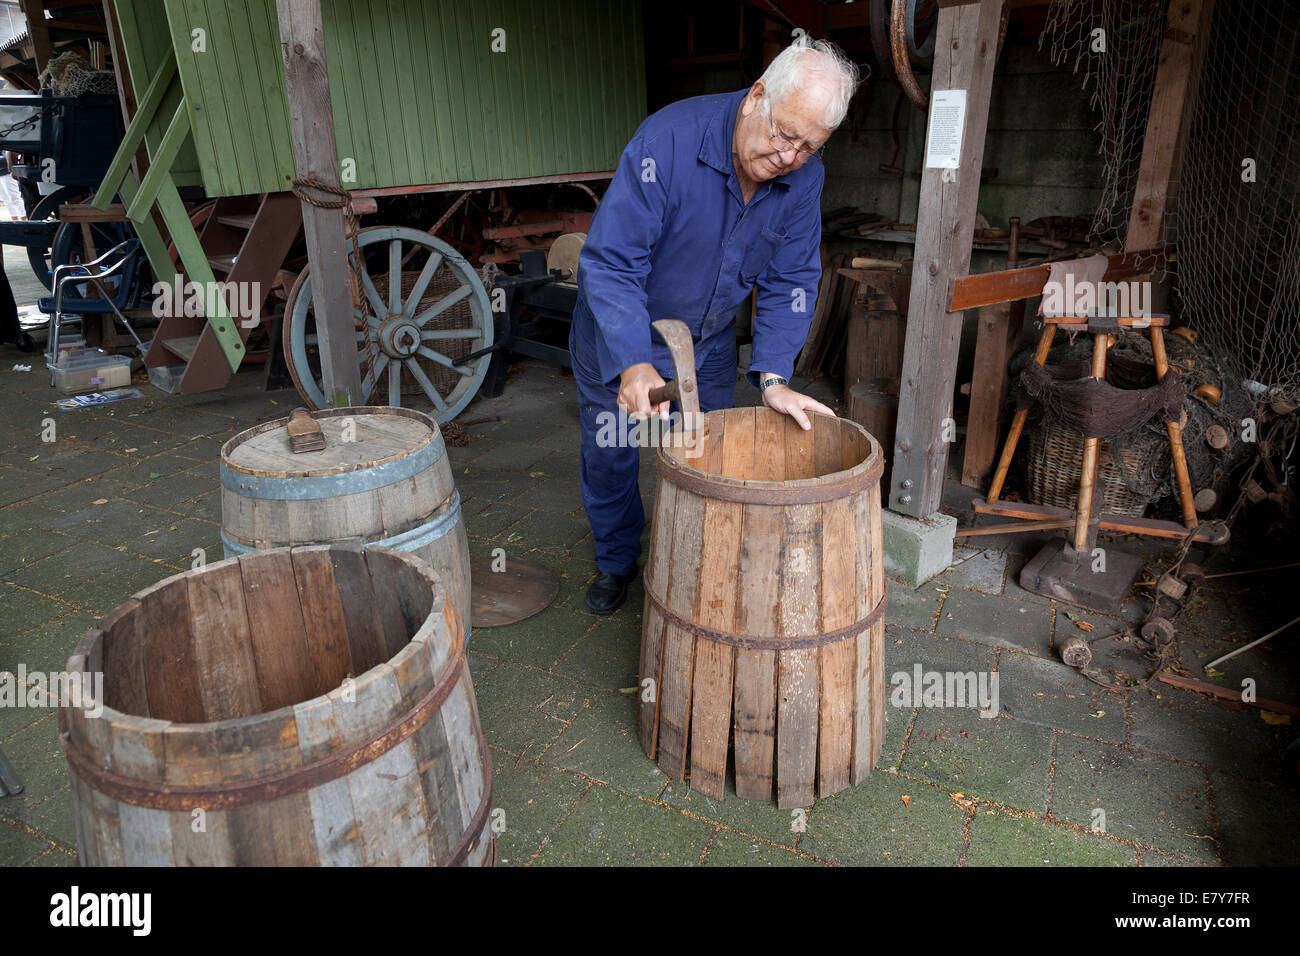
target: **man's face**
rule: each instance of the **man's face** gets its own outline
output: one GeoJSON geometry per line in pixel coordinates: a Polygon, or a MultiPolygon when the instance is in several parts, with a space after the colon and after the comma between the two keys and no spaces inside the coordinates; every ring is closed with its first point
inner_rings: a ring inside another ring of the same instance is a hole
{"type": "Polygon", "coordinates": [[[831,91],[823,84],[811,83],[804,88],[789,91],[778,104],[767,101],[771,111],[765,116],[762,105],[767,95],[762,80],[756,82],[742,103],[736,125],[733,146],[737,170],[756,182],[771,180],[799,168],[811,158],[811,151],[820,148],[834,131],[822,125],[831,91]]]}

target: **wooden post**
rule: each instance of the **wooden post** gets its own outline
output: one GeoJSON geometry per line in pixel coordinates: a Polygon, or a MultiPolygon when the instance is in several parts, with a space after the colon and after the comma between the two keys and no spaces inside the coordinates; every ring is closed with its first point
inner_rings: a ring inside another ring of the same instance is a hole
{"type": "Polygon", "coordinates": [[[954,389],[962,315],[948,312],[950,280],[968,273],[1002,0],[986,0],[980,3],[940,7],[930,101],[932,110],[936,91],[966,90],[966,106],[958,170],[923,169],[897,428],[888,501],[892,510],[915,517],[926,517],[939,509],[949,450],[943,422],[949,410],[954,389]],[[942,172],[952,181],[943,182],[942,172]]]}
{"type": "Polygon", "coordinates": [[[45,5],[43,0],[19,0],[20,6],[27,20],[29,34],[32,40],[34,60],[37,74],[42,72],[53,55],[52,47],[45,15],[45,5]]]}
{"type": "Polygon", "coordinates": [[[1143,150],[1125,242],[1127,252],[1151,248],[1159,244],[1167,212],[1172,208],[1177,188],[1177,166],[1190,123],[1215,0],[1171,0],[1143,145],[1143,150]]]}
{"type": "MultiPolygon", "coordinates": [[[[978,315],[979,323],[970,391],[969,411],[962,471],[962,485],[975,488],[982,486],[993,467],[1008,382],[1008,364],[1021,339],[1025,305],[1024,299],[1016,302],[1001,303],[981,308],[978,315]]],[[[1019,217],[1011,217],[1007,266],[1009,270],[1018,268],[1019,217]]]]}
{"type": "MultiPolygon", "coordinates": [[[[329,88],[319,0],[276,0],[297,177],[312,177],[335,188],[341,185],[329,88]]],[[[344,209],[326,209],[302,202],[304,232],[312,274],[312,295],[319,338],[323,393],[335,405],[360,404],[363,400],[355,332],[344,209]]]]}

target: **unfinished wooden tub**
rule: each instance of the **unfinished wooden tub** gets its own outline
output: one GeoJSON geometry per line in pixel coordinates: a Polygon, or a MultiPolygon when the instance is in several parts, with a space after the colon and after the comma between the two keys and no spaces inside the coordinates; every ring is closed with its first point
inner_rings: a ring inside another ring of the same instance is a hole
{"type": "Polygon", "coordinates": [[[68,663],[69,673],[103,673],[103,713],[95,716],[95,701],[61,708],[59,720],[69,766],[80,862],[85,865],[483,865],[493,861],[494,839],[490,831],[491,767],[480,732],[458,613],[430,569],[407,554],[383,549],[305,547],[257,552],[172,577],[134,596],[83,638],[68,663]]]}
{"type": "Polygon", "coordinates": [[[878,759],[883,741],[885,692],[883,651],[885,594],[879,484],[883,458],[878,444],[859,424],[829,416],[812,415],[813,430],[804,432],[792,419],[763,407],[705,413],[702,457],[685,458],[681,448],[661,448],[651,550],[644,577],[646,595],[641,653],[640,735],[643,748],[672,779],[684,779],[689,767],[690,787],[722,800],[730,747],[734,751],[735,793],[744,798],[771,799],[774,782],[780,808],[805,806],[866,777],[878,759]]]}
{"type": "Polygon", "coordinates": [[[431,417],[408,408],[363,406],[311,412],[326,437],[325,450],[296,454],[290,450],[286,417],[245,430],[228,441],[221,450],[222,540],[226,558],[258,550],[298,545],[346,543],[395,549],[412,553],[431,565],[455,606],[467,631],[471,625],[469,588],[470,572],[466,532],[441,430],[431,417]]]}

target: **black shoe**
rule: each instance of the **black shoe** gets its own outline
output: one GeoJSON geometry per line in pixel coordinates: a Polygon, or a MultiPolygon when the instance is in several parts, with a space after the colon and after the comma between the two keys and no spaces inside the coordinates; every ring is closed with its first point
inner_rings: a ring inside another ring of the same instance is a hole
{"type": "Polygon", "coordinates": [[[636,570],[623,576],[601,572],[591,584],[588,589],[585,600],[586,607],[592,614],[607,615],[616,611],[625,603],[629,584],[636,576],[636,570]]]}

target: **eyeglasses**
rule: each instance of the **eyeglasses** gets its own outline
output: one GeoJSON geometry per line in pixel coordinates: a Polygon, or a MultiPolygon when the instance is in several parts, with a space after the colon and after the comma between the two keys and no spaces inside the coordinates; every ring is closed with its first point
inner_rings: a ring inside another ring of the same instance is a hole
{"type": "Polygon", "coordinates": [[[767,105],[770,133],[770,141],[774,148],[779,152],[793,151],[800,156],[805,158],[814,157],[821,159],[825,149],[825,145],[816,148],[802,147],[795,145],[779,134],[776,129],[772,112],[770,98],[767,105]]]}

